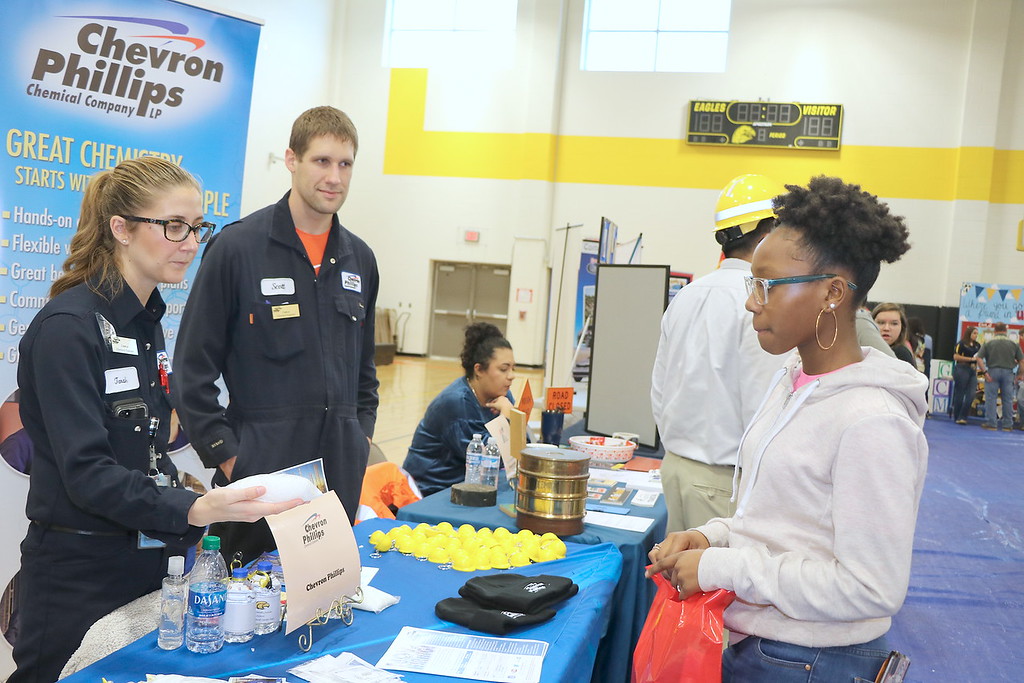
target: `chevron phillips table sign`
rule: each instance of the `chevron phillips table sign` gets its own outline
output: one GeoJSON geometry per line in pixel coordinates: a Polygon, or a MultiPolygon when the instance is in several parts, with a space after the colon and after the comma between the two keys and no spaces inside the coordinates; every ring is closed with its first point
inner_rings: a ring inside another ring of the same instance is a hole
{"type": "Polygon", "coordinates": [[[361,563],[353,531],[346,512],[333,489],[306,504],[266,518],[277,544],[287,587],[287,616],[286,635],[319,616],[316,611],[327,612],[335,600],[354,595],[360,584],[361,563]]]}

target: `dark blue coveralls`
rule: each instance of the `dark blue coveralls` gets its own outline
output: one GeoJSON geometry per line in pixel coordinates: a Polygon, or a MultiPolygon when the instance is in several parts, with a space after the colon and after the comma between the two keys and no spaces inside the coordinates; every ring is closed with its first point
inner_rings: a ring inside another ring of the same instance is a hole
{"type": "MultiPolygon", "coordinates": [[[[187,434],[207,468],[237,456],[231,479],[272,472],[322,457],[328,487],[337,493],[352,522],[355,516],[375,423],[378,400],[374,352],[374,313],[378,287],[378,272],[374,255],[365,242],[341,226],[334,215],[320,270],[317,275],[295,230],[286,195],[278,202],[228,226],[208,245],[186,306],[175,348],[175,379],[181,400],[178,408],[187,434]],[[227,407],[222,406],[216,381],[222,374],[228,390],[227,407]]],[[[265,521],[253,524],[233,523],[213,525],[210,532],[222,536],[222,552],[229,557],[239,550],[246,561],[275,546],[265,521]]],[[[227,483],[219,469],[213,483],[227,483]]]]}
{"type": "Polygon", "coordinates": [[[155,452],[166,453],[172,403],[160,379],[158,356],[165,349],[160,321],[166,306],[156,289],[144,307],[126,284],[116,296],[104,289],[107,299],[81,284],[53,298],[35,317],[21,341],[18,379],[21,395],[20,415],[34,448],[26,513],[31,522],[21,547],[22,559],[17,595],[18,635],[13,654],[18,668],[8,683],[53,683],[92,623],[115,609],[160,587],[168,554],[184,554],[184,548],[197,542],[204,529],[188,526],[187,515],[198,494],[179,488],[175,466],[167,456],[157,458],[157,466],[173,485],[161,488],[149,477],[150,457],[149,416],[161,420],[153,440],[155,452]],[[167,549],[139,549],[138,529],[169,544],[167,549]]]}

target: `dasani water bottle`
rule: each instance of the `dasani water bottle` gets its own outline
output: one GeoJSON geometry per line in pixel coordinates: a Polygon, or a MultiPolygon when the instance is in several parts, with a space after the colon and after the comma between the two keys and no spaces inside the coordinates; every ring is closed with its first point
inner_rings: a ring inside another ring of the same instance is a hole
{"type": "Polygon", "coordinates": [[[500,449],[495,439],[490,436],[481,461],[481,484],[493,488],[497,486],[501,455],[500,449]]]}
{"type": "Polygon", "coordinates": [[[204,536],[202,543],[202,551],[197,558],[189,577],[188,605],[185,617],[185,638],[187,650],[198,653],[210,653],[220,651],[224,642],[224,631],[222,621],[225,609],[227,568],[220,552],[220,538],[216,536],[204,536]]]}
{"type": "Polygon", "coordinates": [[[465,483],[470,484],[478,484],[482,483],[481,461],[484,453],[484,445],[480,434],[473,434],[473,438],[468,445],[466,453],[466,468],[465,483]]]}

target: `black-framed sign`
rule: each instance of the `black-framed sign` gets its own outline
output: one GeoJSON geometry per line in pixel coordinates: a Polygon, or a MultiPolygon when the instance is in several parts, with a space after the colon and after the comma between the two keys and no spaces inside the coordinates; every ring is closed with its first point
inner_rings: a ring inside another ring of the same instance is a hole
{"type": "Polygon", "coordinates": [[[687,144],[765,147],[819,150],[838,150],[840,146],[843,106],[836,104],[812,104],[789,102],[763,102],[692,100],[689,105],[687,129],[687,144]]]}

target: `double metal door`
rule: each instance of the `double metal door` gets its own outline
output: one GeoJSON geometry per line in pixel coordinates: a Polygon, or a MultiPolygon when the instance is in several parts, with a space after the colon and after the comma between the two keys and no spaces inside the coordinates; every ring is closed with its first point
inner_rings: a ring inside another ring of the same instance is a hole
{"type": "Polygon", "coordinates": [[[446,262],[435,262],[431,329],[429,351],[430,356],[457,358],[463,348],[465,326],[478,321],[488,322],[497,326],[505,335],[507,326],[510,277],[510,267],[502,265],[446,262]]]}

